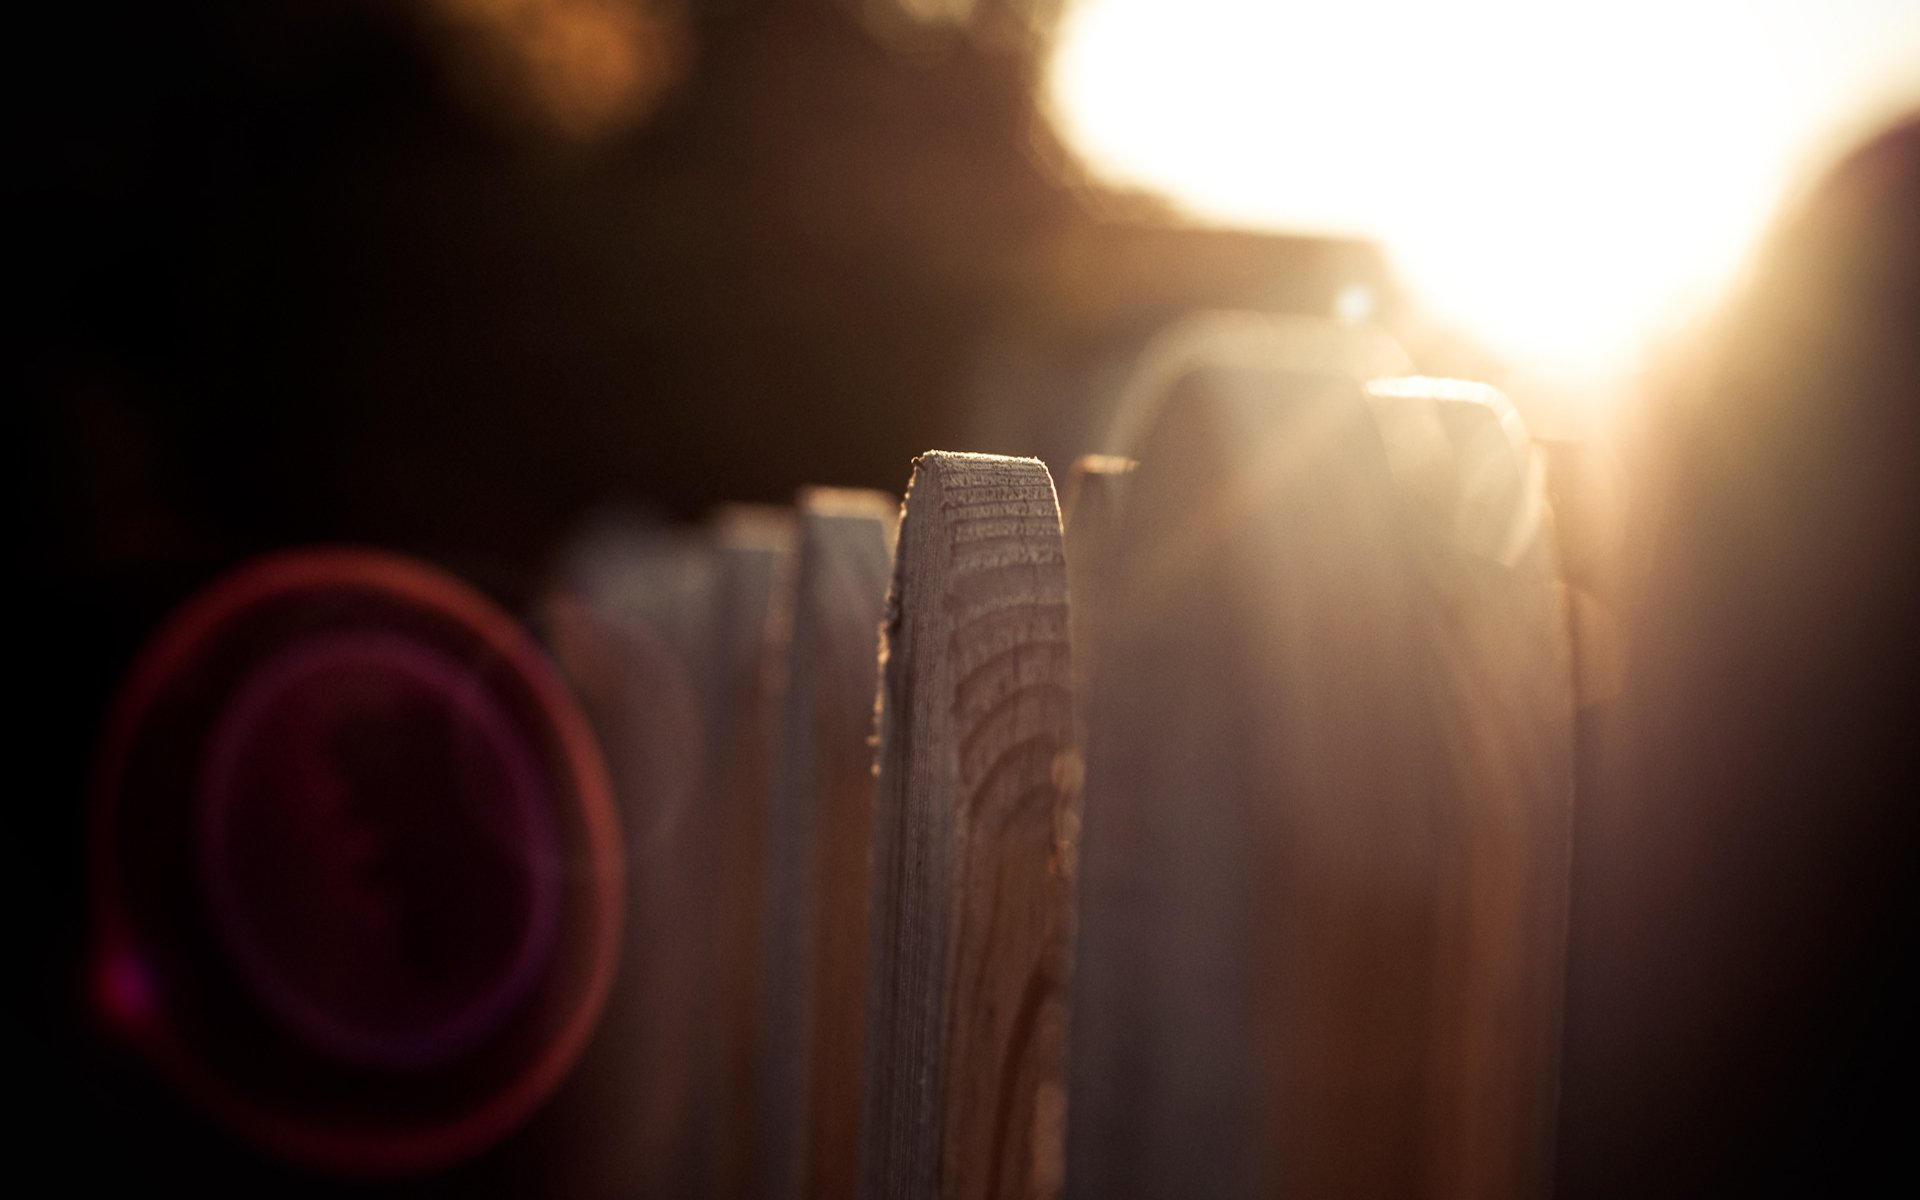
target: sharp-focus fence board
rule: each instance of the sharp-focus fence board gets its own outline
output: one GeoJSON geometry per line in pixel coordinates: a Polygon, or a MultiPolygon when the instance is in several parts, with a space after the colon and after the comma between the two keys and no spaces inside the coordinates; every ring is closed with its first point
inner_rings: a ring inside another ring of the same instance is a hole
{"type": "Polygon", "coordinates": [[[1539,531],[1523,527],[1539,482],[1528,474],[1514,506],[1460,504],[1487,491],[1460,487],[1461,443],[1438,412],[1389,421],[1350,379],[1236,365],[1193,368],[1137,419],[1136,455],[1088,698],[1087,784],[1074,986],[1067,1191],[1071,1196],[1510,1195],[1526,1193],[1543,1168],[1533,1122],[1540,1033],[1555,1020],[1565,865],[1567,694],[1539,531]],[[1466,548],[1497,544],[1506,562],[1466,548]]]}
{"type": "Polygon", "coordinates": [[[1060,1180],[1066,899],[1058,842],[1065,797],[1058,768],[1071,747],[1073,722],[1065,570],[1055,492],[1039,461],[933,452],[918,459],[907,499],[888,614],[874,862],[873,946],[862,1139],[862,1194],[868,1197],[1035,1197],[1055,1194],[1060,1180]]]}
{"type": "Polygon", "coordinates": [[[873,791],[871,740],[880,624],[888,585],[897,501],[877,492],[811,489],[801,494],[798,563],[791,596],[785,671],[777,733],[774,789],[767,833],[766,1138],[768,1195],[850,1196],[857,1168],[860,1036],[863,1028],[868,862],[873,791]]]}

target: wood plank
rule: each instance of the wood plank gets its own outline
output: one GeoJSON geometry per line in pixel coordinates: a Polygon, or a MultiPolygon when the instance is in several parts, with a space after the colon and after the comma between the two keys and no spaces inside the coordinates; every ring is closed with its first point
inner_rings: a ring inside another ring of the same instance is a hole
{"type": "Polygon", "coordinates": [[[619,974],[594,1041],[562,1093],[541,1118],[553,1191],[588,1196],[680,1197],[712,1194],[715,1147],[712,1128],[725,1032],[716,953],[723,835],[708,793],[714,675],[706,670],[718,566],[712,542],[691,529],[612,521],[585,532],[566,554],[542,614],[558,657],[575,681],[607,758],[628,841],[628,916],[619,974]]]}
{"type": "Polygon", "coordinates": [[[1111,455],[1083,455],[1073,463],[1062,489],[1062,512],[1071,609],[1074,676],[1077,696],[1082,693],[1097,653],[1093,640],[1100,623],[1095,611],[1113,589],[1112,571],[1119,553],[1118,538],[1120,512],[1130,474],[1138,464],[1132,459],[1111,455]]]}
{"type": "Polygon", "coordinates": [[[1298,374],[1324,376],[1362,382],[1376,378],[1409,375],[1414,366],[1400,345],[1377,325],[1305,315],[1225,309],[1198,312],[1173,322],[1155,334],[1142,351],[1131,374],[1114,403],[1102,449],[1118,457],[1136,453],[1170,391],[1195,368],[1239,370],[1261,372],[1282,369],[1298,374]]]}
{"type": "Polygon", "coordinates": [[[1106,620],[1104,606],[1119,583],[1115,574],[1121,558],[1120,517],[1134,460],[1114,455],[1083,455],[1071,466],[1062,494],[1063,542],[1067,565],[1076,731],[1074,750],[1063,756],[1060,781],[1068,796],[1061,819],[1062,870],[1071,897],[1075,885],[1082,807],[1088,690],[1098,652],[1097,633],[1106,620]]]}
{"type": "Polygon", "coordinates": [[[718,1000],[724,1009],[723,1036],[715,1066],[720,1075],[713,1127],[713,1194],[725,1197],[759,1196],[764,1188],[762,1112],[764,1045],[760,1018],[764,995],[765,839],[768,817],[775,701],[774,654],[786,652],[784,613],[775,610],[793,572],[797,526],[791,510],[761,506],[735,506],[721,510],[710,524],[718,556],[711,671],[721,686],[715,688],[710,783],[722,834],[716,946],[719,953],[718,1000]]]}
{"type": "Polygon", "coordinates": [[[1436,1195],[1531,1196],[1549,1192],[1559,1070],[1574,771],[1572,661],[1559,591],[1553,527],[1547,510],[1545,456],[1533,447],[1511,404],[1495,389],[1443,379],[1378,380],[1367,389],[1375,405],[1390,396],[1432,406],[1452,454],[1455,483],[1451,534],[1424,542],[1426,573],[1435,590],[1435,644],[1445,668],[1437,676],[1453,764],[1444,799],[1450,828],[1437,851],[1435,1029],[1431,1120],[1436,1195]]]}
{"type": "Polygon", "coordinates": [[[1371,403],[1354,379],[1229,356],[1223,365],[1191,364],[1135,416],[1137,469],[1120,522],[1121,558],[1100,630],[1088,702],[1087,790],[1080,867],[1067,1189],[1070,1196],[1527,1195],[1542,1169],[1529,1092],[1537,1063],[1505,1042],[1496,1013],[1515,1022],[1511,1043],[1533,1048],[1556,1014],[1549,998],[1558,913],[1529,924],[1536,893],[1564,887],[1566,683],[1538,530],[1522,530],[1539,481],[1526,473],[1514,508],[1459,488],[1459,450],[1432,404],[1371,403]],[[1505,536],[1486,543],[1520,557],[1490,560],[1459,537],[1478,520],[1505,536]]]}
{"type": "Polygon", "coordinates": [[[1584,756],[1592,742],[1593,715],[1584,713],[1616,697],[1622,689],[1625,653],[1619,626],[1619,582],[1620,532],[1625,518],[1621,467],[1616,455],[1604,444],[1544,441],[1540,445],[1546,455],[1549,496],[1554,518],[1556,556],[1565,593],[1569,638],[1573,648],[1576,697],[1583,716],[1576,728],[1584,756]]]}
{"type": "Polygon", "coordinates": [[[1067,797],[1057,782],[1060,760],[1073,744],[1065,565],[1052,482],[1038,460],[932,452],[917,459],[904,513],[888,617],[874,852],[873,940],[861,1185],[866,1197],[1030,1197],[1055,1195],[1060,1184],[1066,897],[1058,850],[1059,822],[1067,797]]]}
{"type": "Polygon", "coordinates": [[[765,1133],[768,1196],[850,1196],[857,1168],[860,1039],[864,1023],[868,859],[873,798],[872,737],[878,647],[898,506],[894,498],[872,491],[814,488],[799,495],[799,555],[790,600],[766,852],[765,1133]]]}

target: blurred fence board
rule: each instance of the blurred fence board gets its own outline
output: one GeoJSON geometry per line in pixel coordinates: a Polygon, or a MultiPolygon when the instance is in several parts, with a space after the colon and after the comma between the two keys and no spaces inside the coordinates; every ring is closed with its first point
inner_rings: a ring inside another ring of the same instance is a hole
{"type": "Polygon", "coordinates": [[[1553,1041],[1564,908],[1568,691],[1543,538],[1522,513],[1539,498],[1535,474],[1492,453],[1463,487],[1464,448],[1483,432],[1426,404],[1369,401],[1353,379],[1235,362],[1194,364],[1131,414],[1140,466],[1129,481],[1088,694],[1087,772],[1074,983],[1067,1189],[1070,1196],[1517,1195],[1539,1190],[1552,1079],[1540,1047],[1553,1041]],[[1505,510],[1495,498],[1503,468],[1521,474],[1505,510]]]}
{"type": "Polygon", "coordinates": [[[868,854],[873,797],[872,735],[879,632],[890,568],[897,501],[878,492],[810,488],[799,497],[799,555],[792,585],[767,837],[767,978],[764,996],[767,1195],[846,1196],[853,1192],[857,1160],[860,1037],[863,1025],[867,927],[868,854]]]}
{"type": "Polygon", "coordinates": [[[758,1196],[763,1188],[761,1105],[764,1047],[760,1020],[763,994],[765,893],[764,840],[768,820],[774,702],[774,654],[786,648],[781,593],[792,577],[796,528],[793,513],[781,508],[737,506],[723,510],[712,524],[718,554],[711,667],[719,686],[714,691],[711,785],[723,832],[717,919],[724,1039],[717,1062],[721,1103],[714,1122],[715,1194],[728,1197],[758,1196]]]}
{"type": "Polygon", "coordinates": [[[1450,535],[1426,538],[1420,549],[1433,592],[1433,648],[1442,667],[1435,676],[1451,760],[1434,911],[1436,942],[1434,1141],[1434,1194],[1467,1196],[1532,1196],[1549,1192],[1558,1084],[1574,778],[1574,676],[1560,594],[1554,528],[1547,506],[1546,457],[1533,446],[1508,400],[1494,389],[1452,380],[1379,380],[1368,388],[1376,414],[1390,401],[1434,410],[1453,468],[1450,535]]]}
{"type": "Polygon", "coordinates": [[[905,507],[888,618],[874,861],[873,947],[862,1141],[862,1194],[871,1197],[1028,1197],[1056,1195],[1060,1178],[1066,898],[1056,842],[1064,798],[1057,772],[1073,741],[1065,568],[1052,481],[1039,461],[930,452],[917,460],[905,507]]]}
{"type": "Polygon", "coordinates": [[[606,755],[629,842],[627,933],[616,983],[593,1043],[562,1094],[542,1119],[569,1150],[555,1157],[554,1192],[594,1196],[702,1196],[715,1187],[715,1120],[726,1040],[719,928],[726,826],[709,780],[715,694],[725,675],[708,670],[713,608],[718,598],[721,563],[709,538],[690,531],[611,523],[588,533],[570,550],[543,612],[558,657],[574,679],[606,755]]]}
{"type": "MultiPolygon", "coordinates": [[[[1573,650],[1576,697],[1582,710],[1590,709],[1615,697],[1622,688],[1625,656],[1619,626],[1619,533],[1624,517],[1619,464],[1605,446],[1559,441],[1542,443],[1548,466],[1547,478],[1555,525],[1555,547],[1566,598],[1568,633],[1573,650]]],[[[1590,740],[1589,730],[1579,730],[1583,745],[1590,740]]]]}
{"type": "Polygon", "coordinates": [[[1074,678],[1077,697],[1082,702],[1097,649],[1094,642],[1100,623],[1097,612],[1114,590],[1113,566],[1118,554],[1120,512],[1129,476],[1138,463],[1131,459],[1108,455],[1085,455],[1074,461],[1062,490],[1062,510],[1072,629],[1074,678]]]}
{"type": "MultiPolygon", "coordinates": [[[[1074,751],[1062,760],[1062,785],[1067,792],[1059,832],[1063,871],[1070,899],[1077,886],[1077,859],[1082,816],[1087,704],[1094,663],[1099,655],[1097,636],[1104,619],[1104,605],[1120,584],[1114,575],[1120,555],[1119,534],[1120,513],[1135,460],[1109,455],[1083,455],[1072,464],[1062,495],[1063,541],[1067,564],[1073,684],[1076,727],[1074,751]]],[[[1069,906],[1069,946],[1072,942],[1072,902],[1069,906]]]]}

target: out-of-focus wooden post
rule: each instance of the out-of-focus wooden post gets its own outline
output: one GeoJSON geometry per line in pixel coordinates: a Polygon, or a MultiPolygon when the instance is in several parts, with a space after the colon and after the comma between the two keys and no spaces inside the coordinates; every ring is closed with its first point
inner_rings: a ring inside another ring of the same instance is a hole
{"type": "Polygon", "coordinates": [[[718,563],[711,539],[690,530],[612,525],[587,533],[568,554],[543,613],[557,656],[575,681],[604,748],[627,835],[628,916],[619,974],[595,1039],[567,1086],[538,1120],[567,1151],[555,1153],[554,1191],[591,1196],[697,1196],[711,1194],[714,1166],[713,1116],[720,1104],[718,1064],[725,1041],[718,942],[724,828],[710,792],[711,690],[719,680],[708,666],[718,563]]]}
{"type": "Polygon", "coordinates": [[[764,990],[765,842],[769,805],[776,655],[786,650],[785,589],[792,576],[796,524],[792,512],[783,508],[738,506],[722,510],[712,523],[717,555],[710,672],[714,679],[710,788],[722,834],[716,946],[720,956],[717,999],[725,1031],[717,1063],[720,1101],[714,1124],[714,1194],[725,1197],[759,1196],[763,1188],[762,1125],[764,1034],[760,1022],[764,990]]]}
{"type": "Polygon", "coordinates": [[[857,1167],[860,1038],[864,1019],[868,861],[873,794],[872,735],[879,632],[890,568],[897,501],[878,492],[815,488],[799,497],[799,549],[790,602],[766,858],[767,981],[764,996],[767,1195],[833,1197],[851,1195],[857,1167]]]}
{"type": "Polygon", "coordinates": [[[1093,641],[1100,623],[1096,611],[1114,589],[1113,566],[1120,552],[1117,543],[1121,507],[1129,476],[1137,464],[1131,459],[1108,455],[1084,455],[1074,463],[1063,486],[1061,500],[1072,620],[1074,675],[1077,694],[1083,692],[1097,651],[1093,641]]]}
{"type": "MultiPolygon", "coordinates": [[[[1574,686],[1546,487],[1545,456],[1532,445],[1510,403],[1492,388],[1442,379],[1377,380],[1367,391],[1386,434],[1385,408],[1398,405],[1435,415],[1452,469],[1451,499],[1415,547],[1432,592],[1426,636],[1449,760],[1447,773],[1432,780],[1444,820],[1436,853],[1434,1039],[1427,1131],[1433,1154],[1432,1195],[1537,1197],[1550,1191],[1559,1072],[1574,774],[1574,686]]],[[[1402,474],[1402,493],[1416,490],[1402,474]]]]}
{"type": "Polygon", "coordinates": [[[1074,981],[1067,1189],[1070,1196],[1526,1195],[1544,1188],[1564,911],[1570,700],[1535,472],[1523,442],[1487,443],[1481,416],[1442,413],[1443,402],[1483,404],[1505,440],[1512,415],[1481,393],[1401,387],[1370,397],[1356,379],[1238,357],[1172,374],[1163,394],[1129,410],[1138,469],[1129,481],[1087,695],[1087,772],[1074,981]]]}

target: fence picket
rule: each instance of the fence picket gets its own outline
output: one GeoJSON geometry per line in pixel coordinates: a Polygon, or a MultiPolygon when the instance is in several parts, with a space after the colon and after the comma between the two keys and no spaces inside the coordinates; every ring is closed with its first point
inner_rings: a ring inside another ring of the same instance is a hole
{"type": "Polygon", "coordinates": [[[1056,499],[1045,467],[1036,460],[932,452],[918,458],[906,501],[888,614],[874,864],[873,940],[862,1146],[862,1194],[869,1197],[1036,1197],[1057,1194],[1061,1171],[1066,896],[1058,846],[1073,726],[1065,569],[1056,499]]]}

